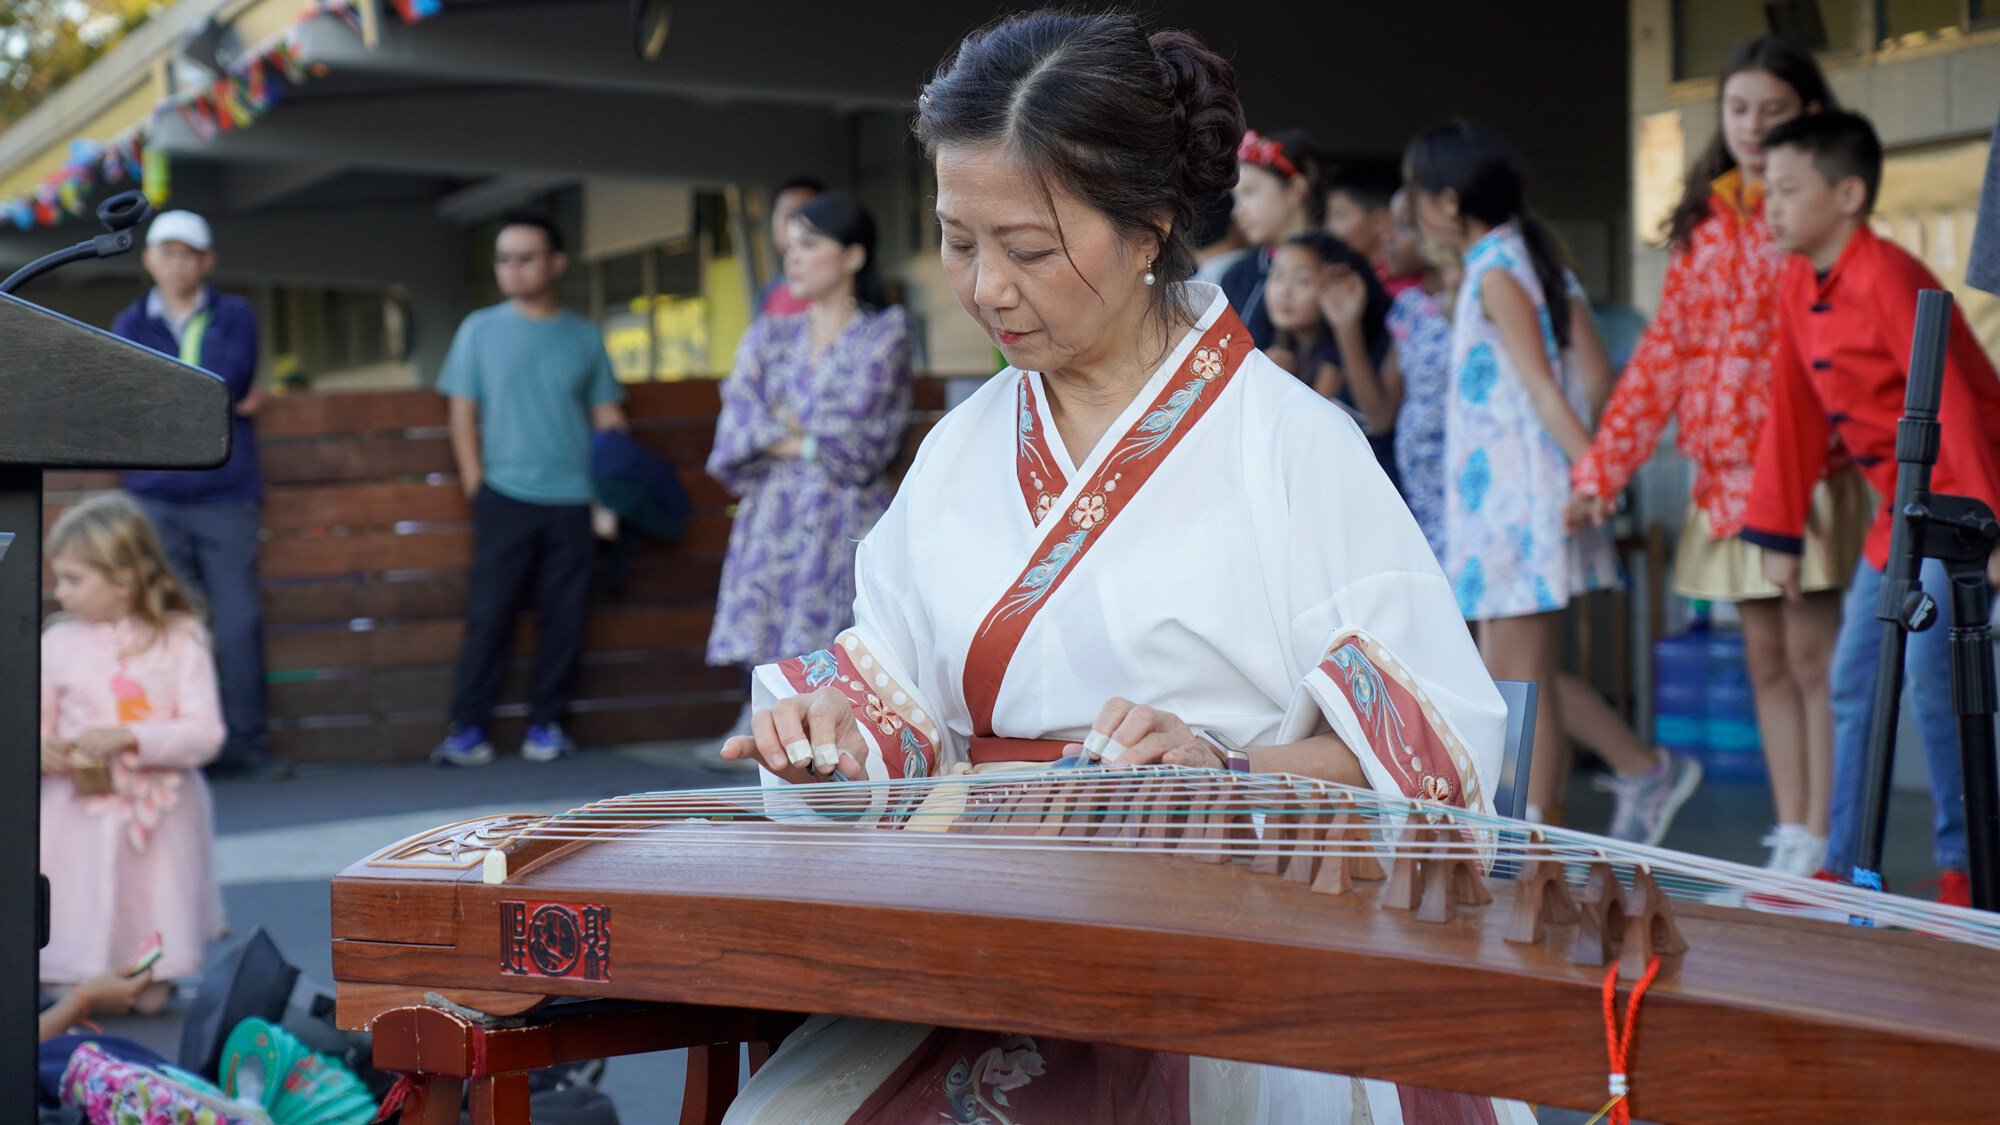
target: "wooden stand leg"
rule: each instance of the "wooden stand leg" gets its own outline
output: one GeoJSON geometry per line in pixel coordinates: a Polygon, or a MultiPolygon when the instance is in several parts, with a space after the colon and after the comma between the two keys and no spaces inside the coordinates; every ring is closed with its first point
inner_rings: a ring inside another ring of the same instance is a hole
{"type": "Polygon", "coordinates": [[[458,1125],[465,1084],[461,1079],[442,1077],[419,1078],[415,1090],[402,1107],[399,1125],[458,1125]]]}
{"type": "MultiPolygon", "coordinates": [[[[718,1125],[736,1095],[738,1087],[738,1043],[690,1047],[687,1053],[687,1072],[680,1125],[718,1125]]],[[[758,1061],[753,1052],[753,1070],[758,1061]]]]}
{"type": "Polygon", "coordinates": [[[469,1085],[468,1097],[471,1125],[530,1125],[530,1104],[529,1081],[526,1073],[510,1072],[472,1079],[469,1085]]]}

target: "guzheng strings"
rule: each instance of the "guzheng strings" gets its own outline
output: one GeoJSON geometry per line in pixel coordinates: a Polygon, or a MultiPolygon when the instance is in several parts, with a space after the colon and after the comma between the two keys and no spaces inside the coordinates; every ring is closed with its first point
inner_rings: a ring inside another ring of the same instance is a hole
{"type": "Polygon", "coordinates": [[[1377,860],[1470,858],[1495,875],[1508,875],[1535,861],[1555,860],[1574,886],[1582,886],[1594,864],[1609,864],[1626,883],[1641,868],[1673,899],[1727,901],[1917,932],[1942,939],[2000,950],[2000,917],[1740,865],[1301,777],[1152,767],[1132,770],[1002,772],[952,777],[643,793],[601,801],[558,815],[529,819],[487,841],[495,847],[530,841],[601,843],[627,848],[696,848],[772,841],[807,848],[1088,849],[1190,858],[1270,860],[1308,854],[1377,860]]]}

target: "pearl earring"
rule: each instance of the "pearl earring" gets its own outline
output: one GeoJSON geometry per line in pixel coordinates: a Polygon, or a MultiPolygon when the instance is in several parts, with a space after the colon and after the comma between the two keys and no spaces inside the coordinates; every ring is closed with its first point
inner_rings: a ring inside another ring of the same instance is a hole
{"type": "Polygon", "coordinates": [[[1146,286],[1153,286],[1156,282],[1156,278],[1154,273],[1151,268],[1151,264],[1149,263],[1148,271],[1143,275],[1143,281],[1146,286]]]}

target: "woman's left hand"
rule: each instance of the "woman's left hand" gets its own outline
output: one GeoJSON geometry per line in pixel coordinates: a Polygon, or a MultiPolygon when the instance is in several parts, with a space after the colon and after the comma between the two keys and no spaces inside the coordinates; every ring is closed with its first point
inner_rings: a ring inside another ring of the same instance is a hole
{"type": "Polygon", "coordinates": [[[1359,325],[1365,311],[1368,295],[1366,281],[1352,267],[1334,264],[1322,267],[1319,280],[1319,303],[1322,314],[1333,325],[1359,325]]]}
{"type": "Polygon", "coordinates": [[[86,730],[80,734],[72,746],[71,754],[73,762],[87,764],[103,762],[127,750],[136,749],[137,743],[131,732],[123,727],[100,727],[86,730]]]}
{"type": "Polygon", "coordinates": [[[1100,757],[1106,766],[1125,767],[1160,764],[1196,768],[1226,768],[1227,764],[1209,743],[1195,736],[1182,719],[1173,713],[1114,697],[1105,704],[1085,744],[1073,744],[1068,748],[1086,757],[1100,757]]]}

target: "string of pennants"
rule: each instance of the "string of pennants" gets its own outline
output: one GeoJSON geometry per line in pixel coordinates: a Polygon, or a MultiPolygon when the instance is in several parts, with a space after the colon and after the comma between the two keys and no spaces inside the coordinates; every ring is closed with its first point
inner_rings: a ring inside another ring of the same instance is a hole
{"type": "MultiPolygon", "coordinates": [[[[301,60],[300,37],[305,24],[323,16],[340,19],[359,33],[362,20],[352,0],[315,0],[289,27],[245,51],[214,81],[165,99],[143,120],[104,143],[80,138],[71,141],[68,159],[26,195],[0,202],[0,220],[22,230],[51,227],[88,211],[95,188],[138,185],[157,208],[171,196],[171,174],[166,152],[150,143],[156,123],[169,114],[178,114],[199,140],[250,126],[281,100],[285,92],[324,71],[301,60]]],[[[392,0],[395,11],[407,23],[418,23],[440,13],[442,0],[392,0]]]]}

